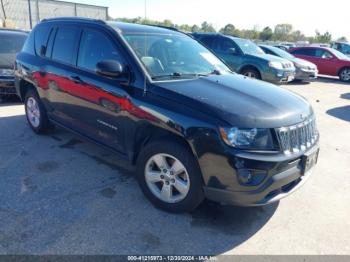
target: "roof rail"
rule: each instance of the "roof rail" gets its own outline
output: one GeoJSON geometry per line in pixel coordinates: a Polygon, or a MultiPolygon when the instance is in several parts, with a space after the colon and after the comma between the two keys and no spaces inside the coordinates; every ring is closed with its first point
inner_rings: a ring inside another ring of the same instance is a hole
{"type": "Polygon", "coordinates": [[[182,31],[174,27],[171,27],[159,25],[149,24],[145,24],[145,25],[157,27],[166,29],[178,32],[182,32],[182,31]]]}
{"type": "Polygon", "coordinates": [[[106,24],[105,21],[101,20],[102,19],[97,19],[82,17],[54,17],[50,18],[45,18],[41,20],[41,22],[56,21],[81,21],[92,22],[96,22],[106,24]]]}

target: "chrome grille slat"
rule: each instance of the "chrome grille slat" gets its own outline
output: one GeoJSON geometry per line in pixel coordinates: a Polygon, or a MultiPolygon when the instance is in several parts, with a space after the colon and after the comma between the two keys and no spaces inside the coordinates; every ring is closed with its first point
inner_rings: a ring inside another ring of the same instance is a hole
{"type": "Polygon", "coordinates": [[[318,132],[316,128],[316,124],[314,118],[304,121],[303,123],[287,127],[278,128],[276,131],[280,146],[282,151],[286,154],[294,154],[299,152],[304,151],[314,145],[318,138],[318,132]]]}

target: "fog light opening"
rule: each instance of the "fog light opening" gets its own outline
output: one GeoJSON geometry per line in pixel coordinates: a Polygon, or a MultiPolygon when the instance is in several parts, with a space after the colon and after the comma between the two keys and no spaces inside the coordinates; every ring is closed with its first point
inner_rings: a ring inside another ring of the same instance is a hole
{"type": "Polygon", "coordinates": [[[241,169],[240,169],[238,169],[238,179],[240,184],[247,186],[254,186],[258,185],[263,182],[267,175],[267,172],[262,170],[241,169]]]}

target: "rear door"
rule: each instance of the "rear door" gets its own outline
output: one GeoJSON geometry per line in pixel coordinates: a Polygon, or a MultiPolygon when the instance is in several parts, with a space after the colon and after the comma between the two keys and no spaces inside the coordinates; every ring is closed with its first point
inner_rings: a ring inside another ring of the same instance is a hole
{"type": "Polygon", "coordinates": [[[72,69],[67,77],[70,84],[65,89],[66,95],[65,114],[74,121],[74,129],[79,132],[100,143],[112,148],[121,153],[125,153],[124,146],[124,123],[127,119],[123,111],[131,105],[129,100],[128,89],[125,84],[128,79],[125,78],[115,79],[96,74],[96,63],[106,60],[112,60],[120,62],[123,66],[127,64],[126,60],[121,50],[121,47],[110,33],[99,27],[92,27],[83,27],[81,34],[79,47],[76,60],[76,66],[72,69]]]}
{"type": "Polygon", "coordinates": [[[293,50],[291,53],[295,56],[302,59],[309,61],[317,65],[318,68],[321,74],[323,74],[320,69],[321,67],[322,69],[322,61],[319,61],[316,56],[316,48],[301,48],[299,49],[293,50]]]}
{"type": "Polygon", "coordinates": [[[53,34],[50,38],[47,46],[46,57],[50,58],[50,63],[46,66],[45,70],[39,77],[42,87],[45,91],[45,100],[47,100],[49,105],[49,116],[54,120],[74,130],[74,120],[70,116],[70,111],[69,107],[70,101],[70,97],[69,92],[73,89],[75,84],[70,77],[71,70],[74,70],[76,56],[78,48],[78,42],[81,30],[78,25],[66,24],[56,26],[53,32],[53,34]]]}

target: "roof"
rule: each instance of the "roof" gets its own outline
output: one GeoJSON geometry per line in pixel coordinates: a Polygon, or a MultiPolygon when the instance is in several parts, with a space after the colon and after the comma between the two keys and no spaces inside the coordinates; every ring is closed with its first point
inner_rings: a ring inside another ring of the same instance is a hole
{"type": "Polygon", "coordinates": [[[143,33],[147,32],[147,33],[170,34],[184,34],[175,28],[159,26],[137,24],[120,22],[112,21],[105,21],[96,19],[77,17],[57,17],[55,18],[42,19],[42,23],[49,22],[72,22],[95,23],[104,25],[108,25],[114,29],[120,32],[125,33],[125,32],[130,33],[143,33]]]}
{"type": "Polygon", "coordinates": [[[4,28],[0,28],[0,34],[16,35],[22,35],[27,36],[28,34],[28,32],[22,30],[12,29],[4,28]]]}
{"type": "Polygon", "coordinates": [[[234,40],[248,40],[248,39],[237,37],[229,35],[221,34],[223,33],[209,32],[195,32],[191,34],[195,36],[197,35],[198,36],[206,36],[204,35],[213,36],[221,36],[233,39],[234,40]]]}
{"type": "Polygon", "coordinates": [[[167,34],[177,34],[182,35],[183,33],[179,31],[174,28],[165,27],[159,26],[145,25],[129,23],[120,22],[112,21],[107,21],[106,23],[113,28],[122,32],[123,33],[150,33],[167,34]]]}

